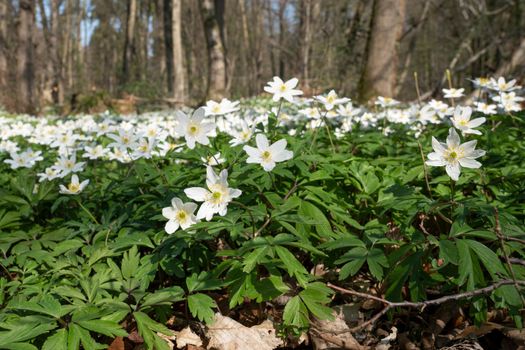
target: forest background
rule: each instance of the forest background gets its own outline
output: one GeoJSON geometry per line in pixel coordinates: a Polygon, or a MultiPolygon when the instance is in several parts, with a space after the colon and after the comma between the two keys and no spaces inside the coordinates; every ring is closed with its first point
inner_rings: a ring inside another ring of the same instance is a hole
{"type": "Polygon", "coordinates": [[[450,69],[455,86],[469,86],[468,78],[484,76],[522,76],[525,71],[525,0],[179,0],[0,0],[0,106],[11,112],[39,113],[48,111],[61,113],[102,111],[109,108],[122,112],[137,111],[140,107],[155,109],[180,105],[197,105],[208,99],[237,98],[260,94],[264,84],[274,76],[300,78],[300,88],[308,95],[320,93],[332,88],[354,100],[365,101],[374,96],[381,95],[408,101],[416,99],[415,72],[423,99],[436,96],[446,84],[445,71],[450,69]]]}

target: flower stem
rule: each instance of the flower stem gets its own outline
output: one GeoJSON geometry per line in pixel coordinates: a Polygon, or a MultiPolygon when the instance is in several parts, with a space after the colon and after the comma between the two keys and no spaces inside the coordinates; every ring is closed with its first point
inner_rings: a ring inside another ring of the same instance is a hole
{"type": "Polygon", "coordinates": [[[82,204],[80,200],[77,200],[77,202],[79,205],[88,215],[93,221],[95,224],[100,225],[100,223],[98,221],[88,209],[84,206],[82,204]]]}
{"type": "Polygon", "coordinates": [[[423,169],[424,173],[425,181],[427,189],[429,195],[431,200],[433,200],[431,190],[429,183],[428,177],[428,173],[425,161],[424,155],[421,144],[418,140],[418,145],[422,161],[423,165],[423,169]]]}

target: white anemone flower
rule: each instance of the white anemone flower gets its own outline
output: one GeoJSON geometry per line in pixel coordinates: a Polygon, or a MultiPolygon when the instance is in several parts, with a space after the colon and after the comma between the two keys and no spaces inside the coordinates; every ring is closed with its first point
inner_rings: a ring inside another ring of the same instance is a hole
{"type": "Polygon", "coordinates": [[[375,105],[377,105],[383,108],[386,108],[393,107],[400,104],[400,102],[392,98],[388,97],[378,96],[376,102],[375,100],[375,105]]]}
{"type": "Polygon", "coordinates": [[[486,118],[482,117],[471,120],[472,109],[469,107],[465,107],[457,106],[454,112],[454,115],[452,119],[452,122],[455,128],[461,131],[463,135],[470,134],[482,135],[481,131],[473,129],[485,123],[486,118]]]}
{"type": "Polygon", "coordinates": [[[66,194],[75,195],[81,193],[85,187],[89,184],[89,180],[84,180],[84,181],[80,183],[78,177],[76,174],[72,175],[71,181],[66,188],[63,184],[59,185],[61,195],[62,194],[66,194]]]}
{"type": "Polygon", "coordinates": [[[85,164],[85,162],[77,162],[75,153],[73,153],[70,158],[63,155],[58,158],[55,165],[53,166],[55,170],[60,171],[59,177],[63,178],[70,173],[74,173],[82,171],[85,164]]]}
{"type": "Polygon", "coordinates": [[[497,114],[497,106],[492,104],[488,104],[483,102],[474,102],[474,103],[476,107],[476,111],[483,113],[487,115],[493,115],[497,114]]]}
{"type": "Polygon", "coordinates": [[[501,92],[508,92],[519,89],[522,87],[518,85],[516,85],[516,80],[514,79],[507,82],[504,77],[499,77],[498,79],[492,78],[490,79],[489,88],[496,91],[501,92]]]}
{"type": "Polygon", "coordinates": [[[226,169],[222,170],[218,176],[210,165],[207,168],[207,188],[195,187],[188,188],[184,190],[185,194],[190,198],[198,202],[203,202],[197,214],[197,218],[200,219],[204,218],[208,221],[210,221],[215,213],[217,213],[221,216],[226,215],[228,205],[233,199],[238,197],[242,194],[242,190],[230,188],[227,181],[228,173],[226,169]]]}
{"type": "Polygon", "coordinates": [[[321,95],[317,96],[315,96],[315,99],[322,103],[326,109],[327,110],[329,111],[333,109],[336,105],[340,105],[351,101],[350,100],[349,98],[340,98],[334,90],[331,90],[326,96],[326,97],[321,95]]]}
{"type": "Polygon", "coordinates": [[[481,163],[474,159],[484,156],[486,152],[482,150],[476,150],[475,148],[477,141],[475,140],[469,141],[462,144],[460,142],[460,138],[454,128],[450,128],[446,143],[442,143],[433,137],[432,138],[432,144],[434,151],[428,155],[427,165],[432,166],[445,166],[446,171],[452,180],[457,181],[462,167],[475,169],[481,167],[481,163]]]}
{"type": "Polygon", "coordinates": [[[286,150],[287,140],[282,139],[270,145],[267,137],[263,134],[256,134],[256,140],[257,148],[246,145],[243,148],[248,155],[247,163],[261,164],[264,170],[268,172],[272,170],[276,165],[277,162],[282,162],[293,158],[293,152],[286,150]]]}
{"type": "Polygon", "coordinates": [[[105,148],[101,145],[97,145],[93,147],[87,146],[84,147],[84,152],[83,157],[88,159],[95,160],[103,157],[108,153],[108,149],[105,148]]]}
{"type": "Polygon", "coordinates": [[[53,167],[49,167],[45,169],[43,173],[37,173],[37,175],[39,178],[39,182],[48,181],[50,181],[58,177],[59,176],[59,172],[53,167]]]}
{"type": "Polygon", "coordinates": [[[224,97],[220,102],[216,102],[212,100],[207,102],[205,107],[203,107],[206,115],[222,115],[235,112],[239,110],[239,101],[232,102],[224,97]]]}
{"type": "Polygon", "coordinates": [[[205,112],[204,108],[199,108],[194,111],[193,115],[189,117],[185,114],[179,111],[177,116],[179,122],[179,126],[185,138],[188,148],[193,149],[195,148],[195,144],[199,143],[203,145],[209,145],[210,142],[208,138],[211,132],[215,130],[216,126],[214,123],[208,122],[202,122],[205,116],[205,112]]]}
{"type": "Polygon", "coordinates": [[[294,102],[293,101],[294,96],[302,95],[304,93],[300,90],[295,89],[298,83],[298,78],[293,78],[285,82],[279,77],[275,76],[272,81],[267,83],[268,85],[264,87],[264,91],[273,94],[273,101],[277,102],[282,98],[290,102],[294,102]]]}
{"type": "Polygon", "coordinates": [[[12,159],[8,159],[4,160],[4,163],[10,164],[11,168],[11,169],[26,168],[32,168],[34,164],[31,158],[27,156],[29,155],[23,153],[19,154],[15,152],[14,152],[10,154],[11,158],[12,159]]]}
{"type": "Polygon", "coordinates": [[[172,234],[179,229],[180,226],[184,231],[199,221],[194,213],[197,208],[197,204],[190,202],[184,204],[180,198],[174,197],[171,201],[171,206],[162,209],[162,214],[168,221],[165,226],[165,229],[168,234],[172,234]]]}
{"type": "Polygon", "coordinates": [[[459,98],[463,96],[464,96],[464,88],[457,89],[453,88],[449,88],[451,89],[442,89],[442,90],[444,94],[444,98],[459,98]]]}

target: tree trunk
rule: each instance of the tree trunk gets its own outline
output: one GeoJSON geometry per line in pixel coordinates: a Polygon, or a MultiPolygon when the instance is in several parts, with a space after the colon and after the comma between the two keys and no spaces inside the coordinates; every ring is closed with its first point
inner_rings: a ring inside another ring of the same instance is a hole
{"type": "Polygon", "coordinates": [[[364,101],[378,95],[393,97],[395,90],[397,74],[398,59],[397,46],[402,33],[406,9],[405,4],[405,0],[375,0],[372,17],[372,29],[368,40],[367,55],[367,61],[364,72],[361,79],[360,90],[360,98],[364,101]]]}
{"type": "Polygon", "coordinates": [[[303,89],[309,90],[311,77],[310,74],[310,61],[312,48],[312,42],[314,30],[314,21],[320,14],[320,7],[321,3],[319,1],[305,0],[301,3],[302,8],[300,16],[301,26],[301,65],[303,89]]]}
{"type": "Polygon", "coordinates": [[[34,90],[35,79],[33,57],[33,40],[34,10],[34,2],[31,0],[19,0],[18,31],[17,64],[17,74],[18,90],[16,107],[19,112],[32,113],[36,110],[36,102],[34,90]]]}
{"type": "Polygon", "coordinates": [[[127,16],[126,29],[126,33],[124,47],[123,67],[122,72],[122,84],[126,84],[129,80],[130,71],[130,67],[136,51],[135,44],[135,26],[137,10],[137,0],[128,0],[127,16]]]}
{"type": "Polygon", "coordinates": [[[174,0],[172,8],[172,37],[173,43],[172,47],[173,51],[172,57],[173,57],[174,76],[173,87],[173,97],[176,101],[184,102],[187,97],[186,71],[184,67],[184,58],[182,40],[182,5],[180,0],[174,0]]]}
{"type": "Polygon", "coordinates": [[[223,16],[224,0],[202,0],[201,5],[201,11],[203,16],[205,33],[206,35],[208,55],[208,78],[207,97],[215,100],[220,99],[226,95],[227,76],[226,71],[226,58],[224,42],[220,24],[223,23],[223,16]]]}
{"type": "MultiPolygon", "coordinates": [[[[0,1],[0,90],[8,91],[7,86],[8,78],[7,80],[8,70],[8,34],[7,30],[8,26],[8,11],[7,2],[0,1]]],[[[6,101],[0,101],[1,103],[6,101]]]]}
{"type": "Polygon", "coordinates": [[[172,0],[164,0],[163,5],[164,36],[165,44],[165,58],[167,74],[167,83],[168,93],[171,95],[174,91],[174,68],[173,49],[172,10],[172,0]]]}
{"type": "Polygon", "coordinates": [[[238,4],[241,18],[242,34],[242,48],[243,52],[242,56],[243,66],[244,71],[243,72],[245,85],[247,88],[248,94],[252,94],[255,87],[253,86],[254,78],[253,69],[250,65],[253,56],[254,58],[255,56],[251,46],[249,35],[247,14],[246,11],[245,0],[239,0],[238,4]]]}
{"type": "Polygon", "coordinates": [[[158,77],[160,84],[162,93],[165,93],[166,89],[165,83],[166,67],[166,56],[165,52],[164,31],[163,0],[155,0],[155,19],[153,23],[154,27],[154,50],[155,60],[157,61],[158,77]]]}
{"type": "Polygon", "coordinates": [[[284,54],[285,42],[286,20],[284,14],[287,4],[287,0],[280,0],[278,17],[279,25],[279,75],[283,80],[285,77],[285,59],[284,54]]]}

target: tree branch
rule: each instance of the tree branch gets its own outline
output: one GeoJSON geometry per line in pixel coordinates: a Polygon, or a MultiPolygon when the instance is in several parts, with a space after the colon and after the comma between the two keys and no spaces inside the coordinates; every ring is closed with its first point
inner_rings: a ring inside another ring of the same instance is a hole
{"type": "Polygon", "coordinates": [[[488,294],[500,287],[506,285],[525,286],[525,281],[517,280],[504,279],[486,287],[470,291],[445,296],[435,299],[418,302],[402,301],[404,302],[392,302],[382,298],[368,294],[340,287],[328,282],[327,286],[341,293],[357,296],[362,298],[375,300],[385,304],[385,307],[378,313],[369,320],[362,324],[349,330],[345,330],[345,332],[355,332],[375,323],[378,319],[392,309],[398,307],[423,309],[429,306],[442,304],[449,301],[454,301],[471,298],[480,295],[488,294]]]}

